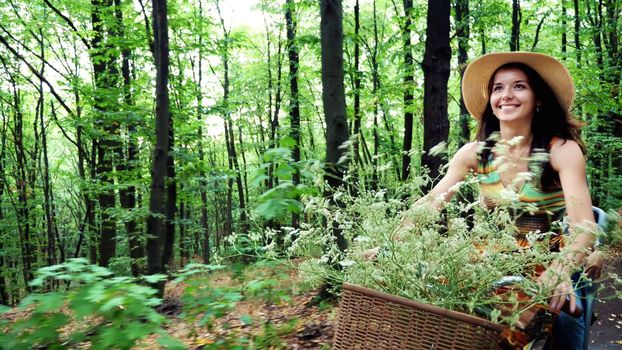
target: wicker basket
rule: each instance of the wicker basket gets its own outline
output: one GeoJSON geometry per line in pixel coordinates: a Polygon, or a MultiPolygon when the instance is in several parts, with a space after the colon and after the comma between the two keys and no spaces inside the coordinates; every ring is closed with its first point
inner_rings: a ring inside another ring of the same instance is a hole
{"type": "Polygon", "coordinates": [[[333,350],[368,349],[376,350],[397,349],[498,349],[499,334],[504,330],[504,326],[477,317],[414,301],[346,283],[343,287],[343,292],[340,304],[340,313],[332,347],[333,350]]]}

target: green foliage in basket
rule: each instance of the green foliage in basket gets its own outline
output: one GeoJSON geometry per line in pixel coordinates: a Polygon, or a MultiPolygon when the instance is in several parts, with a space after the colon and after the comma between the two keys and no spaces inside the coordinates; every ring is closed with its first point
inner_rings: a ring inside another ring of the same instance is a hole
{"type": "MultiPolygon", "coordinates": [[[[344,205],[340,208],[328,208],[325,202],[316,198],[307,199],[305,212],[327,221],[336,220],[351,243],[346,256],[340,256],[330,232],[325,232],[312,225],[302,227],[291,249],[296,256],[316,256],[300,265],[301,276],[311,284],[319,284],[326,279],[333,279],[335,285],[347,282],[449,309],[487,317],[493,321],[513,325],[521,312],[536,304],[547,304],[552,291],[537,283],[534,274],[537,267],[547,267],[554,259],[564,259],[563,254],[549,251],[549,242],[552,232],[537,232],[526,236],[532,248],[519,247],[516,238],[517,229],[512,212],[518,209],[514,206],[516,194],[508,190],[506,203],[491,211],[482,208],[477,200],[472,203],[458,199],[448,204],[442,214],[426,203],[414,206],[404,212],[404,193],[411,193],[412,200],[418,200],[416,189],[425,181],[420,178],[394,193],[383,191],[361,191],[354,197],[344,191],[336,194],[344,205]],[[528,296],[529,301],[519,300],[517,293],[501,296],[494,294],[498,282],[507,276],[520,276],[525,278],[514,283],[515,288],[528,296]],[[407,230],[396,230],[403,215],[407,215],[415,221],[407,230]],[[381,247],[375,259],[366,259],[363,254],[373,247],[381,247]],[[498,307],[502,304],[516,311],[512,314],[501,316],[498,307]],[[318,254],[317,246],[327,247],[318,254]],[[333,269],[335,261],[343,268],[333,269]]],[[[476,179],[472,178],[460,184],[464,188],[475,187],[476,179]]],[[[561,232],[560,223],[552,223],[553,230],[561,232]]],[[[571,238],[566,237],[567,245],[571,238]]]]}

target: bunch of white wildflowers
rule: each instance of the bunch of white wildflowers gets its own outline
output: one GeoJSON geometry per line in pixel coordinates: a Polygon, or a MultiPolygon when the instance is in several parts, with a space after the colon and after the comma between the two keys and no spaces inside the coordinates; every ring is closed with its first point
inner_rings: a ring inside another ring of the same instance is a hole
{"type": "MultiPolygon", "coordinates": [[[[369,215],[381,224],[374,229],[358,235],[352,244],[344,268],[344,281],[453,310],[486,316],[495,321],[502,321],[512,324],[516,321],[520,312],[536,304],[546,303],[547,293],[532,277],[537,266],[547,266],[558,253],[550,253],[545,234],[531,239],[532,249],[520,248],[515,238],[517,229],[507,210],[499,208],[491,212],[478,207],[469,224],[463,210],[473,208],[465,204],[450,205],[445,218],[427,203],[412,207],[406,213],[416,224],[395,232],[396,220],[388,217],[383,220],[375,218],[376,212],[369,215]],[[518,276],[523,278],[514,280],[515,287],[531,297],[527,303],[515,299],[497,295],[493,292],[507,276],[518,276]],[[509,307],[517,311],[513,314],[502,319],[494,306],[510,303],[509,307]],[[363,254],[372,246],[380,246],[379,252],[374,260],[366,259],[363,254]]],[[[366,227],[367,217],[361,219],[361,227],[366,227]]]]}

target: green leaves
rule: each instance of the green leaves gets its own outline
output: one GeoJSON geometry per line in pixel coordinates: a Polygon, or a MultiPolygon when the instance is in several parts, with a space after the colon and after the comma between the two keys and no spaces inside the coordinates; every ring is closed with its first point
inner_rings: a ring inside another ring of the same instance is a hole
{"type": "MultiPolygon", "coordinates": [[[[64,348],[71,344],[75,344],[88,339],[94,349],[129,349],[135,346],[138,341],[153,333],[163,332],[161,327],[167,320],[153,309],[161,303],[154,289],[137,283],[135,279],[128,277],[111,277],[111,272],[105,268],[89,265],[85,259],[74,259],[62,264],[40,269],[33,285],[42,287],[48,280],[71,281],[74,288],[65,293],[55,292],[40,294],[32,294],[25,299],[19,307],[32,309],[30,316],[11,323],[0,324],[0,343],[5,348],[30,348],[35,347],[64,348]],[[71,323],[76,323],[80,326],[66,327],[71,323]]],[[[169,348],[180,349],[179,345],[170,336],[162,338],[169,348]]],[[[162,275],[144,276],[145,281],[158,281],[162,279],[162,275]]]]}

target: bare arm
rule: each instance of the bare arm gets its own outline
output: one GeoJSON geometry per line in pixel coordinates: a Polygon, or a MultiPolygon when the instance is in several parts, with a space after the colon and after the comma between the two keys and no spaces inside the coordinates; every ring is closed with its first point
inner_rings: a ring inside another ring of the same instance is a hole
{"type": "Polygon", "coordinates": [[[577,143],[573,141],[557,141],[551,148],[550,162],[554,170],[558,172],[565,198],[567,215],[569,222],[570,235],[569,244],[563,249],[567,254],[564,260],[554,261],[543,276],[543,281],[550,282],[560,277],[565,277],[566,281],[559,284],[555,290],[550,306],[554,311],[558,311],[566,301],[566,295],[570,295],[570,312],[574,311],[575,304],[571,286],[568,281],[573,271],[584,263],[585,258],[594,245],[596,228],[593,215],[590,195],[586,180],[586,168],[585,159],[577,143]]]}
{"type": "MultiPolygon", "coordinates": [[[[477,170],[478,158],[477,154],[479,146],[478,142],[471,142],[461,147],[450,161],[447,173],[435,187],[426,195],[413,204],[413,207],[423,204],[431,205],[439,211],[444,204],[451,200],[456,190],[455,185],[462,181],[471,170],[477,170]]],[[[395,230],[407,229],[414,224],[408,210],[395,230]]]]}
{"type": "MultiPolygon", "coordinates": [[[[465,145],[458,150],[450,162],[447,173],[435,187],[426,195],[413,204],[410,209],[404,213],[400,222],[395,228],[393,232],[393,237],[399,237],[399,233],[410,230],[415,224],[411,212],[419,205],[432,205],[435,209],[440,210],[444,204],[450,200],[455,193],[453,188],[458,182],[462,181],[469,172],[476,169],[478,161],[477,154],[479,145],[476,141],[465,145]]],[[[364,252],[362,256],[366,259],[375,259],[380,247],[375,247],[364,252]]]]}

